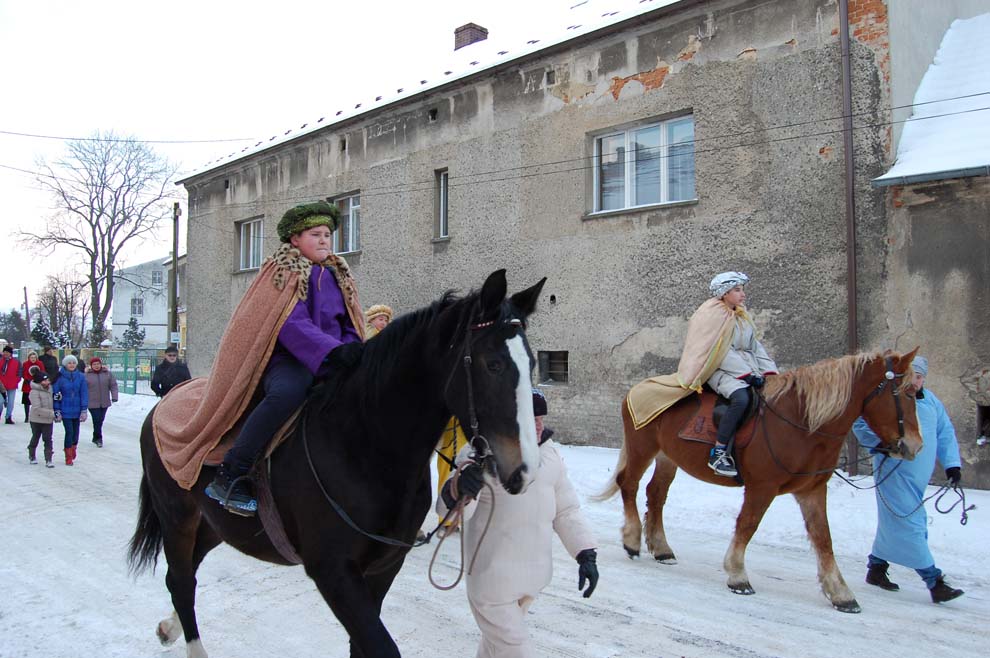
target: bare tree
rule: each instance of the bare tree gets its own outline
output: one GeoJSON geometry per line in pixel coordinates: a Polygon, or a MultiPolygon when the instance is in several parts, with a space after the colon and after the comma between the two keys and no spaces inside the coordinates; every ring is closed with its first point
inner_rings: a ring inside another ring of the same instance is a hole
{"type": "Polygon", "coordinates": [[[87,320],[90,310],[90,296],[88,290],[88,282],[73,279],[65,275],[47,276],[46,284],[37,297],[37,305],[49,328],[55,333],[69,336],[73,345],[78,345],[84,340],[87,320]]]}
{"type": "Polygon", "coordinates": [[[21,232],[22,241],[49,250],[64,247],[80,251],[85,265],[89,296],[90,327],[104,328],[113,300],[116,264],[127,244],[153,232],[170,213],[171,187],[176,168],[147,144],[109,132],[95,134],[91,139],[67,141],[67,154],[53,164],[42,161],[38,164],[46,173],[37,179],[41,187],[51,193],[57,204],[57,214],[46,221],[44,233],[21,232]]]}

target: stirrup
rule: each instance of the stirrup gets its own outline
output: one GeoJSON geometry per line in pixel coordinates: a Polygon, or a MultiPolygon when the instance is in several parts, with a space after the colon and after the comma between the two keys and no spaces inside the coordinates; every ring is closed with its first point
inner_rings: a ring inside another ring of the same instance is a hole
{"type": "Polygon", "coordinates": [[[248,517],[254,516],[257,511],[257,500],[248,493],[243,493],[235,490],[242,480],[249,480],[249,475],[243,475],[230,480],[224,489],[222,483],[218,484],[216,478],[207,486],[204,492],[208,497],[219,502],[222,507],[233,514],[248,517]]]}

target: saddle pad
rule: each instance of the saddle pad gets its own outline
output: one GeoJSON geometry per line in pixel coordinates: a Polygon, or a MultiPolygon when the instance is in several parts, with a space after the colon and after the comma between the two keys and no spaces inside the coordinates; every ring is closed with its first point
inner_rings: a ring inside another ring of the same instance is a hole
{"type": "MultiPolygon", "coordinates": [[[[681,439],[715,445],[717,436],[717,429],[713,421],[713,413],[718,396],[706,390],[700,394],[700,403],[694,415],[689,418],[678,434],[681,439]]],[[[759,414],[754,414],[747,418],[737,431],[734,445],[736,450],[740,450],[748,445],[755,434],[756,420],[759,414]]]]}

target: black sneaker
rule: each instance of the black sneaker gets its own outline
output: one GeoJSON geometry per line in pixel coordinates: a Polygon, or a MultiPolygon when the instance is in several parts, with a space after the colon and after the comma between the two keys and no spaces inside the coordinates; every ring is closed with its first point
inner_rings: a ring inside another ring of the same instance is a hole
{"type": "Polygon", "coordinates": [[[867,583],[879,587],[887,591],[899,591],[899,585],[889,580],[887,572],[887,567],[882,565],[869,566],[865,581],[867,583]]]}
{"type": "Polygon", "coordinates": [[[6,418],[5,423],[5,424],[12,425],[16,423],[11,419],[13,418],[6,418]]]}
{"type": "Polygon", "coordinates": [[[102,438],[95,438],[91,441],[99,448],[103,448],[103,442],[102,438]]]}
{"type": "Polygon", "coordinates": [[[963,595],[964,591],[960,589],[953,588],[945,581],[944,577],[939,577],[934,587],[929,589],[933,603],[941,603],[950,601],[963,595]]]}
{"type": "Polygon", "coordinates": [[[733,459],[722,446],[716,446],[712,448],[708,462],[709,467],[717,474],[722,476],[731,477],[737,476],[737,471],[733,459]]]}
{"type": "Polygon", "coordinates": [[[231,513],[249,517],[255,515],[257,511],[257,502],[250,490],[248,476],[243,476],[232,478],[225,464],[221,464],[214,479],[205,489],[205,494],[218,502],[231,513]]]}

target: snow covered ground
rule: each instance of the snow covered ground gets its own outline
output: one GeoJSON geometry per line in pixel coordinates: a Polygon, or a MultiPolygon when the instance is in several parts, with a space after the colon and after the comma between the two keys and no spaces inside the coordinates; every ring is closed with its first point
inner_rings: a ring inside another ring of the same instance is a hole
{"type": "MultiPolygon", "coordinates": [[[[874,495],[832,479],[828,505],[837,559],[864,612],[855,616],[834,611],[819,592],[815,563],[796,504],[788,496],[775,501],[749,549],[747,565],[756,596],[743,597],[728,591],[720,565],[741,500],[741,491],[705,485],[681,474],[672,488],[665,515],[668,537],[680,563],[672,566],[626,558],[619,539],[621,516],[618,498],[604,503],[585,502],[585,510],[599,537],[600,584],[592,599],[582,599],[577,590],[577,568],[558,542],[554,548],[554,580],[532,608],[528,623],[541,655],[577,658],[650,658],[724,656],[828,657],[847,655],[908,658],[942,655],[958,658],[988,655],[985,627],[990,586],[985,553],[990,545],[990,492],[969,491],[968,501],[977,505],[964,528],[957,514],[931,514],[930,545],[951,583],[966,590],[966,596],[943,606],[933,605],[920,579],[911,571],[894,565],[890,574],[902,591],[891,594],[862,583],[875,521],[874,495]]],[[[103,450],[89,442],[90,423],[84,424],[77,465],[67,468],[60,457],[54,470],[27,463],[28,424],[0,425],[0,658],[53,658],[185,656],[184,642],[162,649],[154,634],[156,623],[171,612],[162,569],[131,579],[127,574],[124,550],[134,527],[140,471],[137,431],[154,398],[124,396],[108,413],[103,450]]],[[[278,567],[255,561],[223,546],[211,553],[200,569],[197,608],[205,649],[213,656],[348,656],[347,638],[300,567],[278,567]]],[[[432,546],[413,550],[384,605],[383,618],[405,657],[473,657],[478,635],[461,586],[447,593],[433,589],[425,578],[432,546]]],[[[599,490],[615,465],[615,449],[564,447],[563,452],[577,490],[586,498],[599,490]]],[[[445,543],[440,576],[452,577],[456,542],[445,543]]],[[[62,430],[55,429],[59,457],[62,430]]]]}

